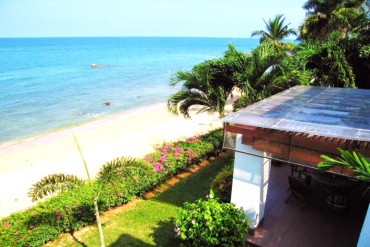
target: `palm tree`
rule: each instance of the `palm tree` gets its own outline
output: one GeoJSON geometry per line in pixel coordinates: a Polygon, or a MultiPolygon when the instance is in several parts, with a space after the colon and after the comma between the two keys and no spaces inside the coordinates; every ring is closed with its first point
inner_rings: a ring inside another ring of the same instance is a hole
{"type": "Polygon", "coordinates": [[[238,80],[241,80],[245,66],[243,63],[245,54],[237,51],[234,46],[229,45],[229,49],[225,52],[225,56],[219,59],[209,60],[197,65],[190,71],[178,71],[171,79],[170,85],[174,86],[183,81],[183,85],[182,89],[168,98],[167,106],[170,112],[176,114],[181,113],[185,118],[190,118],[190,111],[195,109],[198,113],[203,112],[218,112],[220,117],[224,117],[224,110],[227,98],[231,93],[238,80]]]}
{"type": "Polygon", "coordinates": [[[344,0],[308,0],[303,7],[307,12],[307,17],[300,28],[300,38],[305,39],[312,39],[320,41],[324,41],[327,40],[329,34],[333,31],[340,31],[345,38],[348,34],[348,33],[359,21],[361,19],[366,17],[366,8],[368,8],[368,4],[366,0],[354,0],[350,1],[344,0]]]}
{"type": "Polygon", "coordinates": [[[296,57],[284,51],[278,50],[276,49],[275,45],[270,42],[262,42],[261,44],[246,55],[246,67],[243,80],[240,80],[237,85],[242,91],[242,97],[234,105],[234,110],[238,110],[286,89],[295,85],[308,85],[310,80],[310,72],[303,67],[304,63],[300,62],[296,57]]]}
{"type": "Polygon", "coordinates": [[[266,26],[266,31],[264,30],[257,30],[252,32],[251,37],[258,36],[260,37],[260,44],[264,41],[270,41],[276,44],[279,44],[281,40],[289,36],[290,35],[297,35],[296,31],[294,29],[287,27],[290,25],[284,23],[285,19],[282,15],[277,15],[273,20],[269,19],[267,23],[265,20],[263,20],[266,26]]]}

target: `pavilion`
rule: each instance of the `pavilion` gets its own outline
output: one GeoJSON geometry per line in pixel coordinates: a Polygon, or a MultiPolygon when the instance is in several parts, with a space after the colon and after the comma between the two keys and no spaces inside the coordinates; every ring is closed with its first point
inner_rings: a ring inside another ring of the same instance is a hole
{"type": "MultiPolygon", "coordinates": [[[[223,119],[224,127],[224,148],[235,151],[235,161],[231,202],[244,209],[251,222],[251,227],[256,229],[264,217],[271,164],[271,160],[282,161],[297,166],[313,169],[317,169],[317,164],[322,160],[319,155],[338,156],[338,148],[346,150],[359,152],[366,157],[370,157],[370,90],[342,88],[301,86],[296,86],[265,99],[242,110],[231,114],[223,119]]],[[[369,206],[362,228],[358,242],[358,246],[366,246],[370,241],[370,208],[369,206]]],[[[356,173],[349,169],[342,169],[342,167],[335,167],[327,172],[340,177],[346,177],[353,180],[357,180],[356,173]]]]}

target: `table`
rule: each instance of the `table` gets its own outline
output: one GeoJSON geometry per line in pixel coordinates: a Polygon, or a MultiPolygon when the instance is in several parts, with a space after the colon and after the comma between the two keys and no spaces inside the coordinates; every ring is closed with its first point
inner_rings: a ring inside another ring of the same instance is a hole
{"type": "Polygon", "coordinates": [[[321,183],[332,187],[352,187],[357,185],[359,181],[339,175],[322,172],[316,170],[312,170],[311,172],[310,170],[311,177],[321,183]]]}

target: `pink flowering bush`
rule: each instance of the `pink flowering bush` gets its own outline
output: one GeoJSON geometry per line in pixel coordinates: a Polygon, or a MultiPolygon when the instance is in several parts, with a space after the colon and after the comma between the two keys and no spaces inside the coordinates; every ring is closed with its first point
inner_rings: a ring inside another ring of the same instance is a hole
{"type": "MultiPolygon", "coordinates": [[[[146,156],[143,160],[135,160],[127,158],[119,158],[105,164],[93,182],[94,190],[99,192],[98,204],[101,212],[126,203],[134,197],[142,195],[161,183],[166,178],[178,172],[185,170],[190,166],[196,163],[201,159],[218,152],[221,144],[222,136],[222,130],[217,130],[200,137],[195,137],[173,143],[168,143],[157,147],[155,152],[146,156]]],[[[0,219],[0,246],[41,246],[53,239],[63,232],[72,232],[95,221],[94,208],[91,202],[92,191],[89,185],[81,184],[40,202],[35,206],[24,211],[15,213],[7,217],[0,219]]]]}
{"type": "Polygon", "coordinates": [[[151,165],[153,169],[157,174],[159,178],[165,178],[174,174],[180,171],[186,170],[192,165],[198,163],[201,159],[205,158],[214,151],[214,142],[205,141],[202,137],[192,137],[185,140],[173,143],[166,143],[160,146],[156,147],[156,152],[147,155],[144,160],[150,167],[151,165]]]}

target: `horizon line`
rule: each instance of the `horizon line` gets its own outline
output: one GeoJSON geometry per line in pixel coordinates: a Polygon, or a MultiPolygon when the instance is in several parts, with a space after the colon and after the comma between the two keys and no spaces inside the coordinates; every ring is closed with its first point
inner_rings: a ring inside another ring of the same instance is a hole
{"type": "Polygon", "coordinates": [[[242,39],[257,39],[259,38],[251,37],[238,37],[214,36],[165,36],[11,36],[7,37],[0,37],[0,39],[7,39],[26,38],[223,38],[242,39]]]}

